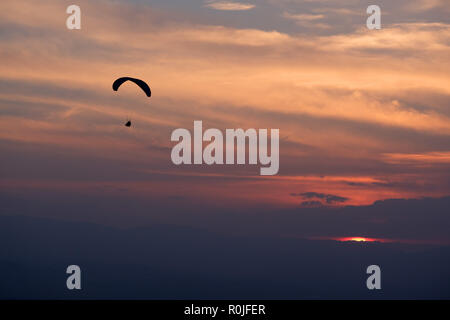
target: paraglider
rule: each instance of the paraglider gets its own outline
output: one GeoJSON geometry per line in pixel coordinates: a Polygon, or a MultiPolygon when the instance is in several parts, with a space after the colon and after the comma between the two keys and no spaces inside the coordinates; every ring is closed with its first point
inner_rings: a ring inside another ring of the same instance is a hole
{"type": "MultiPolygon", "coordinates": [[[[118,91],[119,87],[126,81],[130,81],[134,83],[142,89],[147,96],[147,97],[151,97],[151,90],[147,83],[142,80],[134,78],[128,77],[123,77],[116,79],[113,84],[112,87],[114,91],[118,91]]],[[[131,127],[131,122],[129,119],[125,124],[126,127],[131,127]]]]}
{"type": "Polygon", "coordinates": [[[113,84],[112,87],[114,91],[117,91],[122,84],[127,81],[130,81],[134,83],[140,87],[145,93],[148,97],[151,97],[151,90],[147,83],[142,80],[134,78],[128,77],[122,77],[117,79],[116,79],[113,84]]]}

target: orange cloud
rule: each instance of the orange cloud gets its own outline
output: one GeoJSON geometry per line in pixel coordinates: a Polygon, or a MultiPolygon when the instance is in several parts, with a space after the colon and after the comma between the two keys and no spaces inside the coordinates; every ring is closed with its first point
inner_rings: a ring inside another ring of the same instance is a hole
{"type": "Polygon", "coordinates": [[[246,3],[233,2],[229,1],[206,1],[204,5],[206,7],[218,10],[229,11],[243,11],[252,9],[256,6],[255,5],[246,3]]]}
{"type": "MultiPolygon", "coordinates": [[[[427,185],[415,189],[407,186],[410,181],[408,165],[420,163],[442,170],[439,166],[448,165],[448,137],[450,133],[448,106],[450,99],[450,25],[442,23],[407,23],[388,25],[376,33],[361,29],[346,34],[328,35],[300,34],[261,28],[221,26],[205,23],[194,23],[180,19],[179,12],[123,3],[80,1],[84,20],[81,32],[71,32],[64,28],[65,9],[62,3],[39,1],[39,10],[45,14],[35,15],[33,1],[9,1],[0,3],[0,17],[9,36],[1,41],[2,74],[0,78],[0,107],[4,115],[0,120],[0,138],[6,141],[57,146],[83,154],[118,159],[142,172],[157,171],[167,176],[188,176],[193,181],[204,178],[217,179],[226,176],[235,180],[223,186],[210,182],[209,186],[184,187],[191,196],[221,194],[225,200],[239,199],[242,204],[265,202],[275,205],[298,206],[298,201],[289,193],[315,191],[349,198],[349,204],[367,204],[379,199],[448,193],[448,184],[438,179],[434,189],[427,185]],[[170,131],[178,127],[191,128],[193,120],[203,119],[208,126],[226,128],[279,128],[283,141],[280,176],[269,180],[253,179],[251,169],[246,168],[243,173],[235,168],[186,171],[182,168],[167,167],[170,131]],[[131,86],[117,92],[111,90],[112,80],[121,75],[130,75],[147,80],[155,95],[149,100],[142,99],[131,86]],[[136,120],[137,130],[125,133],[118,126],[129,116],[136,120]],[[398,184],[373,187],[389,176],[398,184]],[[424,91],[424,99],[410,97],[424,91]]],[[[289,15],[290,19],[318,22],[324,14],[289,15]]],[[[436,172],[422,171],[417,173],[416,179],[431,184],[436,172]]],[[[225,10],[248,7],[233,6],[231,2],[209,2],[210,6],[225,10]]]]}

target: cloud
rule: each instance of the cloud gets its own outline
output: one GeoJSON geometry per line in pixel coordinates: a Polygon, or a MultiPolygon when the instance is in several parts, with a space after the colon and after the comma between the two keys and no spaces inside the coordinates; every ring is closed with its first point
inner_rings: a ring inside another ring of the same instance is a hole
{"type": "MultiPolygon", "coordinates": [[[[90,276],[83,278],[83,284],[90,289],[85,291],[82,299],[210,299],[227,299],[231,296],[235,299],[374,299],[373,291],[365,290],[364,271],[366,266],[375,262],[388,272],[383,280],[388,289],[379,291],[376,297],[386,299],[449,299],[450,291],[447,280],[450,276],[450,248],[445,246],[370,242],[341,242],[326,240],[306,240],[299,237],[282,235],[262,235],[246,232],[242,235],[175,223],[165,224],[156,222],[140,225],[136,228],[127,228],[122,225],[114,227],[65,219],[59,216],[55,219],[10,215],[0,215],[0,251],[9,253],[0,260],[0,272],[8,276],[2,278],[0,299],[68,299],[67,290],[61,284],[61,274],[54,270],[63,270],[74,261],[82,262],[82,270],[87,270],[90,276]]],[[[231,229],[238,230],[242,223],[238,221],[231,229]]],[[[259,219],[252,219],[253,224],[260,223],[259,219]]]]}
{"type": "Polygon", "coordinates": [[[229,1],[206,1],[204,5],[206,7],[211,8],[216,10],[227,11],[244,11],[252,9],[256,6],[255,5],[246,3],[233,2],[229,1]]]}
{"type": "Polygon", "coordinates": [[[320,23],[316,21],[319,20],[323,20],[326,16],[322,14],[292,14],[284,11],[283,15],[286,19],[293,20],[297,25],[309,28],[313,28],[326,29],[332,28],[332,26],[326,23],[320,23]]]}
{"type": "Polygon", "coordinates": [[[449,50],[450,46],[448,40],[450,36],[450,25],[445,23],[398,23],[384,27],[378,32],[368,32],[365,27],[361,27],[353,33],[349,34],[330,36],[327,40],[334,50],[367,49],[392,50],[385,52],[390,53],[393,51],[412,51],[414,47],[422,52],[435,51],[440,52],[449,50]],[[421,47],[422,43],[428,43],[427,47],[421,47]]]}
{"type": "Polygon", "coordinates": [[[321,201],[313,200],[311,201],[305,201],[301,202],[300,206],[301,205],[303,207],[319,207],[323,206],[322,202],[321,201]]]}
{"type": "MultiPolygon", "coordinates": [[[[102,181],[86,184],[74,177],[71,181],[60,182],[47,180],[45,184],[35,181],[21,182],[0,182],[0,209],[6,214],[16,214],[40,217],[53,217],[61,219],[96,222],[103,224],[123,226],[141,226],[153,221],[199,227],[220,232],[241,233],[247,235],[256,234],[303,237],[337,237],[360,236],[371,238],[443,242],[450,243],[449,229],[450,223],[449,211],[450,197],[438,198],[403,199],[390,199],[363,206],[338,206],[326,204],[323,199],[307,199],[312,206],[296,206],[292,208],[274,207],[262,201],[250,210],[245,204],[245,199],[225,199],[227,190],[237,185],[235,181],[219,180],[225,187],[208,196],[199,192],[198,184],[192,182],[188,187],[179,183],[156,180],[150,182],[102,181]],[[167,197],[183,194],[183,198],[171,202],[167,197]],[[169,185],[168,194],[163,190],[169,185]],[[239,203],[239,208],[230,203],[239,203]],[[121,189],[128,189],[125,194],[121,189]]],[[[89,171],[98,175],[104,170],[98,160],[89,171]]],[[[215,188],[211,181],[201,180],[206,186],[215,188]]],[[[264,192],[264,197],[271,197],[270,192],[264,192]]],[[[57,161],[50,159],[49,165],[54,165],[57,161]]],[[[248,181],[249,185],[255,186],[255,181],[248,181]]],[[[55,170],[63,170],[56,165],[55,170]]]]}
{"type": "MultiPolygon", "coordinates": [[[[338,21],[338,26],[349,26],[322,34],[309,30],[300,31],[281,13],[305,13],[299,17],[313,22],[334,22],[333,12],[321,10],[313,1],[303,10],[304,1],[287,1],[281,6],[260,6],[244,19],[208,10],[196,13],[121,1],[80,1],[81,8],[103,15],[105,19],[98,19],[95,14],[83,16],[83,29],[78,32],[68,32],[59,14],[66,11],[63,5],[44,0],[40,4],[47,15],[32,15],[33,1],[5,2],[0,3],[2,75],[0,81],[0,141],[6,146],[2,155],[2,170],[8,178],[75,176],[86,181],[108,177],[86,169],[92,163],[114,162],[114,168],[108,171],[116,179],[144,179],[177,180],[201,185],[207,174],[234,177],[246,176],[232,192],[212,181],[197,190],[199,194],[222,194],[224,203],[236,200],[236,205],[248,206],[260,203],[296,207],[299,200],[289,196],[290,191],[306,192],[310,190],[350,198],[345,204],[368,204],[378,199],[444,195],[449,189],[448,163],[442,160],[428,161],[426,166],[388,154],[425,155],[447,151],[450,134],[449,25],[429,16],[420,22],[413,16],[408,23],[385,24],[378,33],[361,29],[361,21],[354,27],[350,21],[338,21]],[[199,118],[210,128],[280,128],[282,164],[279,177],[270,180],[247,181],[256,174],[252,167],[172,168],[168,157],[172,145],[168,138],[174,128],[192,128],[192,121],[199,118]],[[130,75],[147,80],[155,93],[150,100],[143,99],[131,86],[115,93],[111,89],[111,82],[120,75],[130,75]],[[383,185],[349,185],[343,181],[361,183],[360,179],[396,182],[383,185]],[[122,121],[131,116],[136,127],[128,132],[121,130],[122,121]],[[33,159],[39,160],[42,172],[33,172],[33,159]],[[62,167],[57,172],[47,165],[53,157],[53,167],[62,167]],[[45,160],[38,148],[47,150],[45,160]],[[131,168],[139,173],[130,174],[131,168]]],[[[354,6],[340,8],[355,11],[354,6]]]]}
{"type": "MultiPolygon", "coordinates": [[[[326,204],[331,204],[342,203],[347,201],[350,200],[349,198],[328,194],[313,192],[305,192],[303,193],[291,193],[291,196],[301,197],[304,199],[317,199],[324,200],[326,204]]],[[[322,203],[319,201],[309,201],[305,202],[302,202],[302,204],[311,205],[317,205],[317,202],[322,203]]]]}
{"type": "Polygon", "coordinates": [[[450,151],[445,151],[441,152],[431,152],[419,154],[392,153],[388,153],[383,155],[385,161],[389,163],[400,164],[429,164],[427,165],[436,164],[450,164],[450,151]]]}
{"type": "Polygon", "coordinates": [[[414,0],[409,2],[409,5],[405,8],[410,11],[421,12],[437,9],[441,10],[445,12],[450,10],[449,9],[448,2],[445,0],[414,0]]]}
{"type": "Polygon", "coordinates": [[[298,21],[298,22],[309,21],[320,20],[326,17],[322,14],[293,14],[286,12],[282,15],[286,18],[298,21]]]}

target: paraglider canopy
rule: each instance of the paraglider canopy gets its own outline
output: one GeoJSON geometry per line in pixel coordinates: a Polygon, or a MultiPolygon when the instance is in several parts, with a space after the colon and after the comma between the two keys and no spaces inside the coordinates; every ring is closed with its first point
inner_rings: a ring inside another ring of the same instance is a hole
{"type": "Polygon", "coordinates": [[[122,84],[127,81],[130,81],[134,83],[140,87],[145,93],[148,97],[151,97],[151,90],[147,83],[142,80],[134,78],[128,77],[121,77],[114,81],[112,87],[114,91],[117,91],[122,84]]]}

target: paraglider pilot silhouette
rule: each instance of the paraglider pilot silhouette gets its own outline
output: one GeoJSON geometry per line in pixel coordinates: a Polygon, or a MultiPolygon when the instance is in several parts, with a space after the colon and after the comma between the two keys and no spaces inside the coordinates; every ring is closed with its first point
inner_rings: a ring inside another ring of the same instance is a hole
{"type": "MultiPolygon", "coordinates": [[[[139,79],[128,77],[123,77],[116,79],[113,84],[112,87],[114,91],[117,91],[122,84],[127,81],[130,81],[134,83],[142,89],[148,97],[151,97],[151,92],[150,88],[147,84],[147,83],[139,79]]],[[[125,124],[126,127],[131,127],[131,120],[126,119],[128,120],[125,124]]]]}

